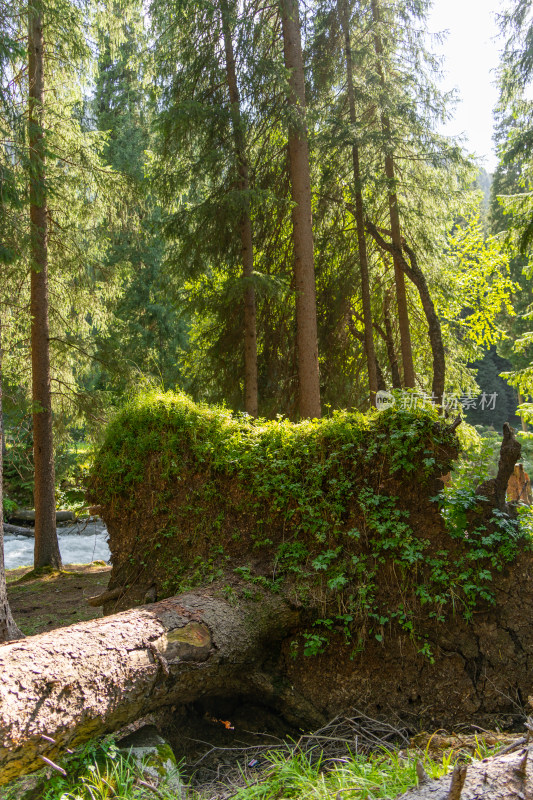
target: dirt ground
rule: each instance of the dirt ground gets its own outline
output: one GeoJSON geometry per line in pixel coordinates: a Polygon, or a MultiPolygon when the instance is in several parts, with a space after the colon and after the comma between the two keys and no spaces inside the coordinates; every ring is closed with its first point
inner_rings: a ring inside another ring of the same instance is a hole
{"type": "Polygon", "coordinates": [[[87,602],[88,597],[99,594],[106,589],[111,568],[103,562],[93,562],[92,564],[76,565],[66,565],[63,571],[35,576],[30,568],[26,567],[6,571],[9,602],[16,622],[24,634],[31,635],[103,616],[102,609],[89,606],[87,602]]]}

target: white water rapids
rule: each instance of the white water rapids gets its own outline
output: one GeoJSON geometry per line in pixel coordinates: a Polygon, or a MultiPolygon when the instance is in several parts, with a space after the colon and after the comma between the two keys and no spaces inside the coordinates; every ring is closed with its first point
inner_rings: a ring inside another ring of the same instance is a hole
{"type": "MultiPolygon", "coordinates": [[[[57,530],[60,550],[63,564],[83,564],[98,560],[109,561],[110,553],[107,541],[107,531],[103,522],[98,519],[57,526],[57,530]]],[[[11,569],[23,566],[33,566],[33,559],[34,539],[30,528],[27,535],[4,534],[4,546],[5,568],[11,569]]]]}

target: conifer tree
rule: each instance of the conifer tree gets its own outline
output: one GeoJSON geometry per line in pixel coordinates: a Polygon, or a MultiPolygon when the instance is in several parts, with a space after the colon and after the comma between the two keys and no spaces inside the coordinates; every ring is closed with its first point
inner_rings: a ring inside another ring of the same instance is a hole
{"type": "Polygon", "coordinates": [[[52,407],[49,340],[50,336],[49,314],[48,259],[48,219],[43,119],[45,103],[43,4],[39,0],[28,8],[28,87],[29,93],[28,116],[30,232],[31,252],[31,337],[33,422],[35,529],[35,551],[34,562],[36,567],[51,566],[57,569],[62,568],[56,529],[55,496],[55,477],[52,420],[52,407]]]}
{"type": "MultiPolygon", "coordinates": [[[[360,155],[358,141],[354,138],[352,145],[353,179],[353,186],[355,206],[355,214],[358,244],[364,331],[364,338],[371,404],[375,405],[375,396],[378,389],[377,367],[374,343],[371,301],[371,293],[365,225],[365,215],[361,181],[360,155]]],[[[352,50],[351,45],[351,30],[348,0],[337,0],[338,11],[344,42],[346,71],[347,93],[350,123],[353,128],[353,137],[357,126],[352,50]]]]}
{"type": "MultiPolygon", "coordinates": [[[[386,111],[381,110],[381,122],[383,134],[384,163],[385,173],[388,184],[388,198],[391,232],[391,236],[395,251],[393,257],[397,307],[400,335],[404,385],[408,388],[414,388],[415,382],[410,326],[404,273],[399,262],[397,253],[401,248],[401,233],[398,194],[396,188],[396,181],[393,144],[392,140],[390,119],[386,111]]],[[[377,58],[377,68],[383,89],[386,90],[386,80],[383,62],[384,49],[381,34],[382,18],[379,0],[371,0],[371,6],[374,25],[374,45],[377,58]]]]}
{"type": "Polygon", "coordinates": [[[307,134],[305,87],[298,0],[281,0],[280,5],[281,10],[285,66],[289,72],[289,95],[288,99],[291,116],[288,144],[290,178],[294,206],[292,210],[296,306],[299,394],[299,410],[301,417],[321,417],[321,412],[315,279],[311,197],[311,183],[307,134]]]}
{"type": "MultiPolygon", "coordinates": [[[[400,330],[398,315],[391,300],[390,273],[393,261],[410,280],[405,286],[419,380],[425,379],[428,366],[424,339],[429,336],[432,348],[433,384],[441,397],[445,378],[443,341],[439,329],[436,308],[431,296],[438,271],[435,257],[437,237],[444,235],[449,212],[445,204],[455,207],[454,180],[462,181],[460,160],[449,143],[433,133],[434,114],[442,111],[442,99],[432,83],[434,64],[425,50],[419,34],[424,4],[400,3],[387,7],[387,25],[379,29],[386,34],[385,44],[381,41],[383,62],[387,67],[387,83],[383,82],[382,64],[376,58],[375,25],[370,0],[347,4],[349,25],[343,24],[342,7],[337,0],[324,0],[318,3],[312,38],[314,107],[328,109],[320,118],[320,155],[313,160],[320,163],[321,183],[318,192],[323,198],[316,227],[320,235],[323,224],[332,217],[327,205],[334,201],[349,210],[356,222],[356,207],[354,191],[353,143],[356,138],[362,204],[370,236],[366,248],[372,274],[371,306],[376,356],[383,378],[395,387],[401,386],[396,354],[400,330]],[[396,199],[402,210],[402,224],[405,241],[400,237],[396,246],[391,240],[390,207],[390,182],[384,171],[384,156],[390,143],[401,160],[401,171],[394,174],[396,199]],[[355,114],[346,112],[350,106],[346,65],[346,28],[351,52],[355,114]],[[386,137],[383,131],[383,111],[390,127],[386,137]],[[420,299],[409,289],[411,282],[415,284],[420,299]],[[406,247],[414,257],[415,269],[410,268],[411,259],[406,247]]],[[[364,284],[362,279],[360,293],[352,298],[348,326],[357,344],[366,327],[363,310],[364,284]]],[[[336,235],[336,251],[341,253],[342,235],[329,229],[328,238],[336,235]]]]}
{"type": "MultiPolygon", "coordinates": [[[[2,366],[3,361],[2,340],[2,320],[3,308],[0,304],[0,643],[22,637],[22,633],[18,628],[13,618],[7,595],[4,554],[3,509],[3,471],[4,439],[3,422],[4,418],[3,407],[3,379],[2,366]]],[[[1,158],[0,163],[0,269],[3,281],[2,295],[9,283],[7,272],[8,264],[14,260],[15,256],[13,245],[13,230],[8,227],[10,216],[8,206],[19,206],[21,201],[17,194],[16,180],[9,162],[1,158]]],[[[13,28],[8,9],[0,1],[0,76],[0,121],[1,119],[0,132],[9,140],[9,130],[14,110],[11,106],[11,95],[5,81],[6,68],[12,54],[16,53],[18,44],[12,33],[13,28]]]]}
{"type": "MultiPolygon", "coordinates": [[[[33,427],[35,507],[36,511],[35,566],[61,567],[56,528],[53,424],[56,429],[79,414],[83,395],[81,384],[85,365],[90,358],[95,324],[105,317],[101,296],[111,294],[112,282],[109,273],[104,291],[97,263],[106,241],[101,231],[96,233],[113,180],[112,174],[103,168],[97,154],[102,142],[81,114],[82,66],[88,67],[88,50],[86,38],[87,9],[67,0],[52,5],[42,2],[28,6],[22,1],[12,11],[17,40],[27,42],[23,53],[21,47],[12,51],[9,70],[22,79],[10,82],[13,110],[8,152],[3,149],[1,167],[8,163],[13,174],[11,181],[16,198],[7,217],[10,267],[9,284],[2,285],[3,301],[11,312],[7,332],[11,340],[6,356],[7,368],[14,378],[19,396],[30,395],[33,427]],[[25,349],[30,340],[28,371],[25,349]]],[[[108,204],[106,210],[108,230],[114,219],[108,204]]]]}
{"type": "MultiPolygon", "coordinates": [[[[533,42],[530,16],[531,0],[515,0],[500,18],[502,32],[506,38],[499,74],[500,97],[495,111],[496,121],[495,141],[499,160],[492,182],[490,218],[492,233],[497,234],[505,232],[512,247],[511,275],[521,291],[515,293],[514,303],[515,315],[507,315],[506,326],[510,336],[499,345],[500,352],[511,361],[512,369],[505,374],[516,389],[521,400],[533,400],[533,334],[531,327],[532,294],[531,289],[531,256],[533,241],[533,205],[531,200],[533,183],[533,103],[527,94],[533,75],[533,42]]],[[[529,409],[527,415],[530,420],[531,414],[529,409]]]]}
{"type": "MultiPolygon", "coordinates": [[[[225,316],[226,331],[222,328],[218,334],[234,337],[236,320],[239,313],[239,344],[233,342],[226,369],[233,368],[236,350],[243,364],[238,375],[232,374],[231,396],[241,394],[240,383],[244,383],[244,409],[255,417],[258,412],[258,384],[254,244],[252,236],[252,212],[254,187],[251,183],[247,136],[250,128],[251,106],[244,113],[241,107],[238,67],[242,54],[236,50],[243,42],[242,29],[247,23],[234,2],[199,3],[191,2],[175,5],[175,18],[180,23],[167,27],[167,7],[155,1],[151,6],[155,32],[160,32],[160,48],[155,57],[161,90],[160,110],[156,124],[155,156],[152,173],[161,199],[168,207],[164,227],[167,240],[167,266],[174,273],[177,301],[181,300],[184,274],[196,281],[216,270],[220,282],[207,280],[213,286],[222,284],[226,298],[218,293],[216,315],[225,316]],[[222,314],[231,294],[232,309],[222,314]],[[169,169],[168,158],[172,152],[174,163],[169,169]]],[[[203,288],[193,300],[201,308],[215,301],[216,291],[211,299],[203,288]]],[[[212,339],[210,346],[218,347],[212,339]]]]}
{"type": "Polygon", "coordinates": [[[249,169],[240,104],[240,96],[236,71],[232,32],[230,8],[227,0],[219,0],[221,23],[224,41],[226,73],[231,111],[231,119],[242,207],[239,223],[241,243],[242,272],[244,288],[244,408],[252,416],[257,416],[258,412],[257,340],[255,291],[252,280],[254,268],[252,226],[249,197],[249,169]]]}
{"type": "Polygon", "coordinates": [[[97,31],[98,49],[94,94],[88,106],[88,113],[96,126],[106,137],[102,156],[106,163],[123,178],[123,194],[120,199],[118,221],[108,233],[109,241],[103,256],[105,274],[116,274],[121,289],[109,303],[109,318],[104,328],[96,331],[97,353],[87,378],[89,388],[109,394],[121,393],[141,375],[166,387],[175,386],[181,379],[180,357],[186,342],[186,321],[180,318],[169,292],[163,265],[164,244],[159,227],[161,214],[146,170],[146,152],[150,146],[150,131],[154,115],[153,101],[146,85],[146,76],[153,74],[147,51],[149,43],[139,2],[129,2],[127,15],[115,20],[112,34],[106,21],[101,22],[97,31]]]}

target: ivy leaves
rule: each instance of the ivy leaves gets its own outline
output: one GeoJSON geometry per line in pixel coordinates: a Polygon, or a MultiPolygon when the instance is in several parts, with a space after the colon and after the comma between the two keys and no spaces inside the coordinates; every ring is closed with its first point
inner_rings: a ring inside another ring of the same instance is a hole
{"type": "Polygon", "coordinates": [[[366,416],[342,411],[324,419],[293,424],[283,418],[270,421],[232,415],[227,409],[197,405],[183,394],[151,392],[135,397],[118,413],[106,433],[93,468],[92,494],[107,505],[125,510],[135,507],[141,485],[148,475],[151,487],[161,487],[151,497],[151,510],[172,533],[159,552],[147,535],[145,542],[147,563],[164,571],[167,561],[172,572],[166,585],[169,594],[184,584],[237,575],[245,590],[253,593],[258,584],[271,591],[289,591],[308,610],[310,622],[302,642],[306,654],[319,654],[334,635],[340,635],[357,652],[370,637],[383,642],[393,626],[398,626],[427,653],[428,645],[424,632],[429,621],[442,622],[449,613],[460,613],[468,619],[479,602],[492,602],[493,573],[517,556],[525,538],[505,515],[497,514],[485,528],[468,523],[482,499],[463,486],[432,499],[433,480],[448,471],[458,446],[454,435],[432,410],[396,408],[366,416]],[[194,475],[195,489],[186,502],[174,500],[176,488],[189,480],[194,475]],[[233,516],[232,506],[220,498],[233,486],[243,518],[233,516]],[[183,540],[192,516],[203,533],[183,540]],[[171,557],[174,547],[180,556],[179,575],[171,557]],[[210,559],[201,559],[208,541],[210,559]],[[258,552],[263,568],[255,572],[258,552]],[[438,500],[442,522],[433,502],[438,500]]]}

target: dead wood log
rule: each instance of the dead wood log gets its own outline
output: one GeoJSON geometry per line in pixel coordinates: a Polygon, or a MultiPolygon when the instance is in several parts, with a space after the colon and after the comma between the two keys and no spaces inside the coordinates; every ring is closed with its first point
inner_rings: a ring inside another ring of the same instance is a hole
{"type": "Polygon", "coordinates": [[[35,533],[34,528],[23,527],[4,522],[4,533],[10,535],[24,536],[28,538],[33,538],[35,533]]]}
{"type": "Polygon", "coordinates": [[[520,503],[522,504],[531,505],[533,501],[530,478],[527,472],[525,472],[522,464],[516,464],[507,486],[507,492],[510,502],[520,503]]]}
{"type": "Polygon", "coordinates": [[[281,703],[290,705],[290,691],[276,688],[262,666],[273,654],[277,644],[297,622],[297,613],[278,596],[264,595],[259,602],[250,600],[235,607],[217,597],[191,593],[101,619],[93,620],[0,646],[0,785],[42,767],[43,757],[55,761],[68,749],[103,733],[115,730],[157,708],[174,702],[187,703],[206,696],[258,692],[265,696],[279,694],[281,703]]]}
{"type": "Polygon", "coordinates": [[[531,760],[533,745],[529,748],[489,758],[466,765],[458,763],[452,773],[436,780],[421,781],[418,786],[402,794],[398,800],[460,800],[474,800],[474,798],[483,798],[487,800],[513,800],[517,798],[533,798],[533,766],[528,766],[531,760]]]}
{"type": "Polygon", "coordinates": [[[460,800],[467,773],[467,765],[457,762],[453,771],[450,784],[450,788],[448,794],[448,800],[460,800]]]}
{"type": "Polygon", "coordinates": [[[520,443],[516,438],[513,430],[508,423],[504,423],[503,428],[503,437],[498,466],[498,472],[495,478],[491,479],[480,484],[476,490],[477,494],[486,498],[489,502],[490,509],[495,508],[512,514],[513,509],[506,504],[506,496],[509,479],[513,474],[515,465],[520,457],[521,451],[521,447],[520,443]]]}
{"type": "Polygon", "coordinates": [[[92,596],[87,599],[88,604],[93,607],[98,607],[103,606],[107,603],[119,598],[127,591],[127,587],[120,586],[110,590],[108,590],[98,595],[92,596]]]}

